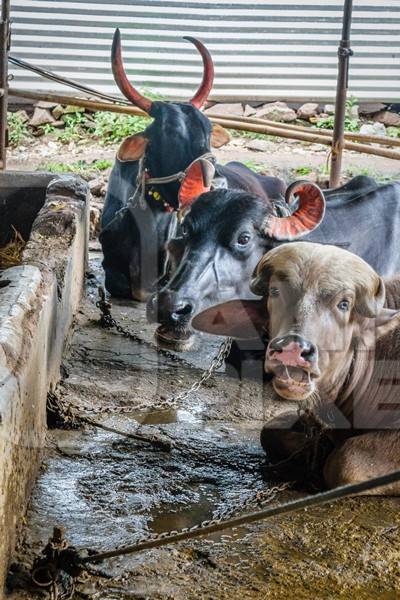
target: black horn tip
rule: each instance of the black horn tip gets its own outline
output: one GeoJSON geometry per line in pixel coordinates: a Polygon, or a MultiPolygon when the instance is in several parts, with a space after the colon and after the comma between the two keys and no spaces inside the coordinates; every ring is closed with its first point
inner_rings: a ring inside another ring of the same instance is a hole
{"type": "Polygon", "coordinates": [[[196,38],[191,36],[183,36],[182,40],[183,39],[192,43],[193,44],[197,47],[200,45],[201,46],[203,46],[202,42],[196,38]]]}
{"type": "Polygon", "coordinates": [[[113,36],[112,49],[112,56],[115,56],[117,50],[120,46],[121,42],[121,36],[120,29],[118,28],[116,28],[113,36]]]}

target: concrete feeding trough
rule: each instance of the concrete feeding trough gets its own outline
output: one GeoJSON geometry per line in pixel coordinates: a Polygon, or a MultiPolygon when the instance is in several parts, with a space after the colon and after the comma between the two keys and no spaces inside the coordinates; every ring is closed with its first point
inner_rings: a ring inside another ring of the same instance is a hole
{"type": "Polygon", "coordinates": [[[89,201],[88,186],[78,177],[39,173],[0,173],[0,249],[12,240],[16,230],[27,242],[20,257],[20,264],[0,271],[0,590],[2,590],[8,563],[31,489],[39,467],[46,434],[46,399],[48,391],[54,388],[59,378],[61,360],[83,292],[87,256],[89,201]]]}

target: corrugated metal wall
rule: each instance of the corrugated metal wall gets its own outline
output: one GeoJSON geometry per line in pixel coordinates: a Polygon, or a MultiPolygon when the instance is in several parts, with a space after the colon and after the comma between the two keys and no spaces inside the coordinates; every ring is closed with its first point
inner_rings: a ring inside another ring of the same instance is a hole
{"type": "MultiPolygon", "coordinates": [[[[340,36],[343,0],[271,0],[267,1],[257,0],[123,0],[11,0],[12,28],[12,54],[107,92],[116,92],[109,65],[110,48],[114,27],[120,26],[123,37],[124,56],[131,79],[137,86],[158,92],[168,97],[188,98],[198,85],[201,74],[201,60],[195,49],[181,38],[185,35],[193,35],[203,40],[213,55],[216,71],[213,99],[307,99],[334,100],[337,67],[337,47],[340,36]]],[[[362,100],[400,101],[400,0],[354,0],[352,43],[355,55],[351,62],[351,94],[362,100]]],[[[10,71],[16,76],[12,86],[40,90],[54,90],[63,88],[29,73],[14,68],[10,71]]]]}

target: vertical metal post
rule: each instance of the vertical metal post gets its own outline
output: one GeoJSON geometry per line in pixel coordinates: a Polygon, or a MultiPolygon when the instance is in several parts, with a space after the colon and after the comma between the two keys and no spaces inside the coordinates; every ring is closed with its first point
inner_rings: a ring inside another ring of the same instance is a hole
{"type": "Polygon", "coordinates": [[[1,11],[0,34],[0,170],[4,170],[6,166],[7,123],[8,91],[8,54],[10,43],[10,25],[9,21],[10,13],[10,0],[2,0],[1,11]]]}
{"type": "Polygon", "coordinates": [[[340,182],[343,149],[344,143],[344,128],[346,112],[346,103],[348,86],[349,66],[349,60],[353,53],[350,47],[350,36],[352,12],[352,0],[344,0],[344,6],[342,30],[342,38],[338,50],[338,73],[336,97],[335,108],[335,115],[331,157],[330,180],[330,187],[334,188],[338,186],[340,182]]]}

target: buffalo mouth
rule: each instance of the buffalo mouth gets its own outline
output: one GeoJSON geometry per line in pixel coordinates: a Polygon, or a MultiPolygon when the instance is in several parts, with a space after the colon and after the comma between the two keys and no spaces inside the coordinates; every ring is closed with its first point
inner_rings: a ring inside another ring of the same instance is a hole
{"type": "Polygon", "coordinates": [[[174,327],[163,324],[156,329],[155,336],[158,345],[163,348],[175,350],[180,352],[189,350],[194,346],[195,337],[190,329],[182,327],[174,327]]]}
{"type": "Polygon", "coordinates": [[[307,370],[297,367],[278,364],[280,365],[274,365],[268,369],[273,374],[273,378],[272,382],[274,389],[279,396],[285,399],[299,401],[308,399],[312,395],[315,390],[315,385],[312,374],[307,370]]]}

